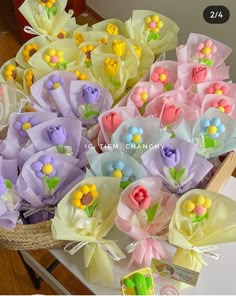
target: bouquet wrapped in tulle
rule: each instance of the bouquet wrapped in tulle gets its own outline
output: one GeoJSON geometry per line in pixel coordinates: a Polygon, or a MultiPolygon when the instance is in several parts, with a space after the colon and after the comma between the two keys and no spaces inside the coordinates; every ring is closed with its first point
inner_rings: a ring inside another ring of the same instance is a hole
{"type": "Polygon", "coordinates": [[[84,262],[86,269],[87,277],[90,282],[101,282],[106,285],[112,283],[114,279],[112,268],[113,266],[113,260],[119,260],[125,257],[115,242],[106,238],[106,236],[114,225],[116,210],[119,198],[120,179],[109,177],[92,177],[85,179],[74,186],[64,197],[58,204],[54,219],[52,221],[52,232],[54,238],[72,241],[64,249],[72,255],[80,249],[84,247],[84,262]]]}

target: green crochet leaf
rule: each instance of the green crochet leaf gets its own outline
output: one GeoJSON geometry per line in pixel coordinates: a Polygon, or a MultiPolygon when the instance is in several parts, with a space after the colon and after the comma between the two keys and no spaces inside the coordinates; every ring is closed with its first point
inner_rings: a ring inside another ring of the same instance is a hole
{"type": "Polygon", "coordinates": [[[215,148],[219,145],[218,144],[217,140],[210,138],[207,134],[205,135],[204,136],[204,140],[205,148],[215,148]]]}
{"type": "Polygon", "coordinates": [[[184,173],[185,173],[186,169],[184,167],[178,170],[177,170],[173,167],[172,166],[169,170],[172,177],[177,183],[180,183],[180,180],[184,173]]]}
{"type": "Polygon", "coordinates": [[[12,184],[10,180],[9,179],[5,179],[5,181],[4,179],[5,185],[7,189],[11,189],[12,188],[12,184]]]}
{"type": "Polygon", "coordinates": [[[45,177],[47,185],[47,186],[50,191],[54,189],[59,185],[61,180],[60,177],[56,176],[51,178],[45,177]]]}
{"type": "Polygon", "coordinates": [[[92,217],[93,215],[93,213],[96,208],[98,204],[98,200],[96,199],[92,202],[94,203],[90,206],[87,206],[85,209],[85,211],[88,217],[92,217]]]}
{"type": "Polygon", "coordinates": [[[159,40],[160,39],[160,35],[157,33],[151,31],[148,36],[147,41],[150,42],[152,40],[159,40]]]}
{"type": "Polygon", "coordinates": [[[152,222],[155,216],[159,205],[158,204],[158,203],[154,204],[153,206],[146,210],[146,213],[148,217],[147,221],[150,222],[152,222]]]}

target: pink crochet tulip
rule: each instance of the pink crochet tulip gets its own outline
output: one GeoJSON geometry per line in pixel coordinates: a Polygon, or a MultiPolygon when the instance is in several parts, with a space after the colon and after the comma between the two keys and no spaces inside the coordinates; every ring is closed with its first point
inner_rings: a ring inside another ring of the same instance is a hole
{"type": "Polygon", "coordinates": [[[136,210],[143,210],[147,209],[150,205],[151,201],[151,198],[148,193],[146,189],[142,186],[136,186],[133,191],[132,194],[129,195],[130,203],[133,209],[134,208],[136,210]]]}
{"type": "Polygon", "coordinates": [[[196,66],[198,67],[194,67],[192,71],[192,79],[193,83],[197,84],[200,83],[204,82],[205,79],[207,75],[207,68],[203,66],[196,66]]]}
{"type": "Polygon", "coordinates": [[[180,114],[180,108],[174,105],[165,104],[163,112],[162,111],[161,121],[163,125],[167,125],[175,122],[178,118],[180,114]]]}
{"type": "Polygon", "coordinates": [[[117,113],[112,111],[113,112],[111,112],[103,117],[102,120],[104,127],[107,131],[113,133],[118,127],[121,123],[121,119],[120,117],[117,113]]]}

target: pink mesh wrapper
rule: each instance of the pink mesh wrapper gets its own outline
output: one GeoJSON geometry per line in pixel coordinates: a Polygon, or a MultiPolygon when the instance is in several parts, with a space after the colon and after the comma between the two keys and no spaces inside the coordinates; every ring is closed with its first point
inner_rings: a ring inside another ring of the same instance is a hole
{"type": "Polygon", "coordinates": [[[161,84],[152,82],[140,82],[136,84],[136,85],[132,90],[127,99],[127,106],[134,106],[139,109],[139,110],[142,116],[145,110],[145,106],[147,105],[155,98],[163,92],[163,87],[161,84]]]}
{"type": "Polygon", "coordinates": [[[151,265],[151,258],[163,259],[167,257],[167,254],[158,239],[165,239],[165,235],[167,231],[168,224],[175,207],[178,198],[173,194],[166,193],[161,191],[162,182],[161,179],[153,177],[148,177],[134,182],[125,189],[121,195],[117,210],[117,214],[115,222],[118,229],[134,239],[135,241],[126,248],[128,252],[132,254],[129,265],[134,263],[141,267],[146,267],[151,265]],[[132,202],[130,196],[133,196],[135,203],[132,202]],[[152,216],[146,213],[153,211],[152,216]],[[141,191],[140,187],[144,188],[145,192],[141,191]],[[137,190],[140,190],[136,196],[137,190]],[[156,207],[156,211],[152,209],[156,207]],[[143,197],[141,202],[141,196],[143,197]]]}
{"type": "Polygon", "coordinates": [[[169,60],[164,60],[166,61],[158,61],[154,63],[151,67],[149,81],[162,85],[162,92],[164,92],[172,90],[175,88],[175,84],[178,78],[178,74],[177,72],[178,66],[178,62],[169,60]]]}
{"type": "Polygon", "coordinates": [[[232,49],[226,45],[205,35],[193,33],[190,33],[187,43],[176,48],[177,60],[180,63],[186,64],[187,63],[210,63],[212,66],[217,67],[223,64],[225,59],[229,56],[232,51],[232,49]]]}
{"type": "Polygon", "coordinates": [[[215,94],[220,96],[222,95],[230,97],[236,98],[236,84],[234,83],[217,80],[215,81],[209,81],[201,83],[197,85],[197,93],[201,101],[207,94],[215,94]]]}
{"type": "Polygon", "coordinates": [[[196,86],[200,83],[216,80],[221,80],[228,79],[229,77],[229,68],[228,66],[224,66],[217,68],[210,67],[200,64],[188,63],[190,64],[182,64],[178,66],[178,77],[177,86],[185,89],[189,89],[190,91],[195,93],[196,91],[196,86]]]}
{"type": "Polygon", "coordinates": [[[197,117],[197,111],[195,107],[195,102],[192,97],[188,93],[186,90],[174,90],[163,94],[153,99],[146,107],[145,111],[144,116],[154,116],[160,118],[162,126],[167,126],[169,127],[178,124],[183,118],[187,120],[195,120],[197,117]]]}
{"type": "Polygon", "coordinates": [[[232,117],[235,121],[236,120],[236,116],[235,103],[236,103],[235,98],[230,97],[222,95],[221,96],[216,94],[207,94],[209,95],[205,95],[205,96],[201,103],[201,109],[200,116],[201,116],[210,108],[216,108],[232,117]]]}

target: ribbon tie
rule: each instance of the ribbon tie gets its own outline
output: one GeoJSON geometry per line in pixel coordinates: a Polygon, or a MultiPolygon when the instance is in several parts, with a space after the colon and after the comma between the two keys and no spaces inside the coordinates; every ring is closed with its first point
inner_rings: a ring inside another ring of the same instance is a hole
{"type": "Polygon", "coordinates": [[[64,247],[64,251],[69,253],[69,254],[73,255],[82,248],[88,244],[93,243],[97,245],[103,249],[113,260],[118,261],[125,258],[126,257],[124,254],[116,244],[115,242],[111,240],[106,240],[102,239],[100,240],[83,241],[77,242],[71,242],[64,247]]]}
{"type": "Polygon", "coordinates": [[[50,206],[48,205],[44,207],[36,208],[29,204],[23,204],[20,208],[19,210],[21,211],[25,211],[27,212],[23,213],[24,218],[27,218],[32,215],[40,211],[48,211],[46,212],[53,214],[54,216],[55,212],[55,206],[50,206]]]}

